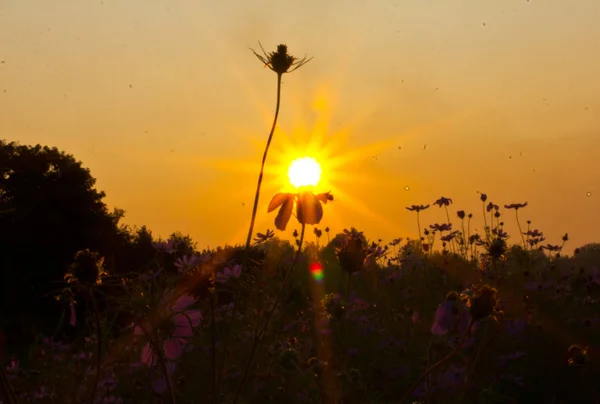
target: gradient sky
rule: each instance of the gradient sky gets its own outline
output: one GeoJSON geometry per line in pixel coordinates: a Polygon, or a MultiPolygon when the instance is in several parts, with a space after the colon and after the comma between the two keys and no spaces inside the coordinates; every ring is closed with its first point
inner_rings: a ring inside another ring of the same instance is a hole
{"type": "MultiPolygon", "coordinates": [[[[261,42],[268,52],[284,42],[295,56],[314,56],[310,63],[284,78],[280,119],[267,164],[272,168],[287,164],[286,158],[310,142],[326,147],[335,170],[324,184],[335,192],[336,202],[326,206],[322,227],[329,226],[335,232],[354,225],[374,239],[416,236],[416,220],[404,206],[431,203],[441,196],[452,197],[451,216],[458,208],[474,213],[481,228],[479,190],[499,205],[528,201],[530,206],[519,212],[523,224],[528,219],[555,244],[568,231],[572,241],[566,250],[598,239],[600,196],[600,41],[599,0],[520,0],[304,1],[80,0],[1,0],[0,5],[0,137],[12,141],[55,146],[70,153],[89,167],[109,205],[126,209],[126,223],[147,226],[162,237],[176,230],[191,234],[201,247],[245,241],[260,161],[274,110],[276,76],[249,51],[261,42]]],[[[271,195],[283,189],[271,173],[264,186],[256,231],[272,228],[275,214],[265,213],[271,195]]],[[[444,211],[434,206],[422,215],[422,223],[446,222],[444,211]]],[[[513,210],[504,217],[509,232],[516,229],[513,210]]]]}

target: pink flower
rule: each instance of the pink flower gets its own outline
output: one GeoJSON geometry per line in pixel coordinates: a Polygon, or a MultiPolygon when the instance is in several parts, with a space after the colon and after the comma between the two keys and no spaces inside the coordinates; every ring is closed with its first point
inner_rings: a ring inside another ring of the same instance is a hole
{"type": "Polygon", "coordinates": [[[454,301],[449,300],[439,305],[436,311],[433,324],[431,328],[431,334],[438,336],[443,336],[449,331],[453,324],[454,320],[453,308],[454,306],[454,301]]]}
{"type": "Polygon", "coordinates": [[[242,266],[238,264],[232,267],[226,266],[223,270],[222,272],[218,272],[216,275],[216,279],[215,279],[217,283],[224,283],[232,279],[236,279],[240,277],[242,270],[242,266]]]}
{"type": "Polygon", "coordinates": [[[593,281],[597,284],[600,285],[600,269],[599,271],[597,267],[593,267],[591,271],[593,281]]]}
{"type": "Polygon", "coordinates": [[[71,302],[70,307],[70,317],[69,324],[74,327],[76,326],[76,317],[75,302],[71,302]]]}
{"type": "MultiPolygon", "coordinates": [[[[170,307],[168,306],[162,311],[161,315],[163,322],[168,321],[170,330],[163,341],[163,349],[167,360],[172,361],[180,357],[183,352],[189,337],[193,336],[193,328],[199,326],[202,316],[199,310],[185,310],[195,302],[194,297],[187,295],[182,295],[170,307]]],[[[154,366],[158,359],[153,345],[149,340],[142,349],[141,360],[148,367],[154,366]]],[[[142,325],[136,325],[134,329],[134,335],[141,336],[151,332],[147,323],[142,325]]],[[[163,298],[163,305],[167,299],[163,298]]]]}

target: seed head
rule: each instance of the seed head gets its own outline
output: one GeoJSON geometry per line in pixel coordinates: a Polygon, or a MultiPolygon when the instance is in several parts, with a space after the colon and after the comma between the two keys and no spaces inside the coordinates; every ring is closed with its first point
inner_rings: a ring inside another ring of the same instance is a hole
{"type": "Polygon", "coordinates": [[[310,61],[312,58],[303,57],[301,60],[289,54],[288,53],[287,45],[283,44],[278,45],[277,50],[278,51],[267,53],[259,42],[263,55],[261,55],[251,49],[252,51],[259,60],[279,75],[286,73],[292,72],[310,61]]]}

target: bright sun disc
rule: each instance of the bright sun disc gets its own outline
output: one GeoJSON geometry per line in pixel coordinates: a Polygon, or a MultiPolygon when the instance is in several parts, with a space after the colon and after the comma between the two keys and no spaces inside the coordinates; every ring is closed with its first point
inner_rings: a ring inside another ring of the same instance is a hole
{"type": "Polygon", "coordinates": [[[298,188],[304,186],[316,186],[321,178],[321,168],[318,162],[314,158],[308,157],[295,159],[290,165],[288,171],[288,177],[292,185],[298,188]]]}

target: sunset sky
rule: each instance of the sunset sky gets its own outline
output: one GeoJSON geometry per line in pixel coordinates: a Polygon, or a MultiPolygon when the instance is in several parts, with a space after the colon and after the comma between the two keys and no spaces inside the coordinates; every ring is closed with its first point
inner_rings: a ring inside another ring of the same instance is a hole
{"type": "MultiPolygon", "coordinates": [[[[323,181],[316,191],[331,191],[337,200],[326,206],[321,229],[328,225],[334,233],[354,225],[372,239],[416,236],[415,214],[404,209],[413,204],[430,204],[442,196],[452,198],[451,219],[460,208],[475,214],[475,227],[481,228],[482,207],[477,191],[488,193],[489,200],[501,205],[527,201],[530,205],[519,212],[522,223],[529,219],[555,245],[566,231],[571,238],[566,250],[597,240],[600,223],[600,0],[444,0],[312,1],[72,0],[0,0],[0,139],[55,146],[82,161],[106,193],[108,206],[124,208],[128,225],[148,225],[155,235],[165,236],[176,230],[191,234],[201,247],[245,242],[260,162],[275,108],[276,75],[258,61],[249,48],[260,51],[259,40],[268,52],[284,42],[292,55],[315,57],[308,64],[283,78],[281,115],[267,162],[268,170],[255,231],[273,228],[274,213],[266,214],[266,206],[274,193],[289,190],[282,179],[291,157],[317,153],[323,165],[323,181]]],[[[433,206],[422,214],[422,225],[446,221],[444,210],[433,206]]],[[[505,211],[504,219],[514,242],[518,242],[513,211],[505,211]]],[[[300,227],[293,220],[285,235],[300,227]]]]}

